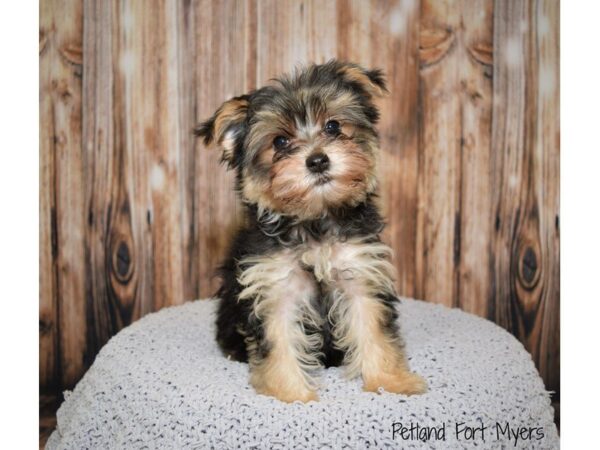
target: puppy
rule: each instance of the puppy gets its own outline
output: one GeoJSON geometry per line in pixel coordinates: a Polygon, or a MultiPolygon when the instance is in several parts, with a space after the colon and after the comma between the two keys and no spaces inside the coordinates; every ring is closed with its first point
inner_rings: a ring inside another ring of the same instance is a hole
{"type": "Polygon", "coordinates": [[[380,115],[373,101],[387,92],[381,70],[367,70],[355,64],[333,60],[325,64],[310,66],[278,79],[272,84],[225,102],[212,117],[197,127],[196,134],[203,137],[206,145],[216,143],[222,152],[222,161],[236,172],[236,188],[245,207],[246,223],[238,233],[221,269],[222,285],[218,292],[217,341],[228,358],[249,363],[251,383],[257,392],[288,402],[317,400],[315,368],[345,365],[349,377],[363,376],[364,390],[376,392],[380,387],[389,392],[411,395],[426,392],[426,383],[420,376],[409,371],[397,325],[396,296],[393,281],[394,268],[389,261],[391,250],[381,242],[379,235],[384,226],[376,204],[378,136],[375,126],[380,115]]]}

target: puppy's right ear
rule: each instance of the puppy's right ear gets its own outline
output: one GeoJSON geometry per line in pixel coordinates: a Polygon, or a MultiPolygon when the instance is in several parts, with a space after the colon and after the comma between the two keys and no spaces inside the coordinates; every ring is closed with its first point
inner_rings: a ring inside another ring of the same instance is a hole
{"type": "Polygon", "coordinates": [[[372,97],[385,97],[389,92],[386,86],[386,83],[384,75],[381,69],[377,69],[367,70],[357,64],[351,63],[342,63],[341,72],[348,81],[358,83],[364,91],[372,97]]]}
{"type": "Polygon", "coordinates": [[[243,138],[248,107],[248,95],[235,97],[222,104],[212,117],[199,125],[194,130],[196,135],[202,138],[206,146],[215,141],[222,150],[222,161],[227,162],[230,168],[235,166],[235,150],[237,146],[243,138]]]}

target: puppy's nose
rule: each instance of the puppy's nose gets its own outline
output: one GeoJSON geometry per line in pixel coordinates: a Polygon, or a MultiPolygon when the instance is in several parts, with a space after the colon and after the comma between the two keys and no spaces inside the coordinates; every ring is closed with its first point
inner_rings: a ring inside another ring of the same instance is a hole
{"type": "Polygon", "coordinates": [[[323,153],[315,153],[311,155],[306,159],[306,165],[309,170],[314,173],[323,173],[329,168],[330,164],[329,159],[327,155],[323,153]]]}

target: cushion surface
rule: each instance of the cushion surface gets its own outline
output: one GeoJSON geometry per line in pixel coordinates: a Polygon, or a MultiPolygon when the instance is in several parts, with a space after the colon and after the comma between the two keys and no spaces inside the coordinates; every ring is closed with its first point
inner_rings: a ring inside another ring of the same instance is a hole
{"type": "Polygon", "coordinates": [[[503,447],[518,448],[559,448],[559,442],[549,395],[527,351],[512,335],[491,322],[458,310],[416,300],[401,299],[399,320],[412,370],[426,377],[430,391],[424,395],[410,397],[383,392],[379,394],[362,392],[360,379],[346,380],[340,368],[320,369],[319,402],[286,404],[272,398],[256,394],[248,383],[248,364],[226,360],[214,341],[216,301],[196,301],[150,314],[121,331],[104,346],[90,369],[72,392],[65,391],[65,400],[57,414],[57,427],[47,443],[47,449],[120,448],[255,448],[260,449],[313,448],[498,448],[503,447]],[[437,427],[437,435],[427,432],[427,427],[437,427]]]}

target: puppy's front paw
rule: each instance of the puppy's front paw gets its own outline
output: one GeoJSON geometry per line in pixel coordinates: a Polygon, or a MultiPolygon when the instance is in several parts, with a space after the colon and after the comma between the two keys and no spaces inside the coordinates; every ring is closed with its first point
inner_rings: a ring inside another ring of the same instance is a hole
{"type": "Polygon", "coordinates": [[[315,391],[307,389],[298,389],[294,390],[277,388],[262,386],[257,392],[264,395],[274,397],[283,402],[290,403],[296,401],[300,401],[304,403],[311,401],[318,401],[318,396],[315,391]]]}
{"type": "Polygon", "coordinates": [[[363,390],[371,392],[378,392],[378,388],[383,388],[385,391],[399,394],[410,395],[417,395],[427,392],[427,383],[424,378],[417,374],[407,371],[398,371],[393,373],[382,373],[365,378],[363,390]]]}

